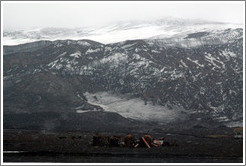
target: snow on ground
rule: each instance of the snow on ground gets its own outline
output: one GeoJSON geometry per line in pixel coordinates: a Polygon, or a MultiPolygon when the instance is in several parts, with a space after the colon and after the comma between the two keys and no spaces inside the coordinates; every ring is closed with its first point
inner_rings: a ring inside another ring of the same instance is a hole
{"type": "Polygon", "coordinates": [[[96,52],[100,51],[100,48],[95,49],[91,49],[91,48],[87,50],[85,54],[95,53],[96,52]]]}
{"type": "Polygon", "coordinates": [[[122,46],[121,48],[126,49],[130,47],[131,47],[137,43],[132,43],[134,44],[130,44],[122,46]]]}
{"type": "Polygon", "coordinates": [[[82,52],[78,51],[72,54],[70,54],[71,57],[78,58],[81,56],[81,53],[82,52]]]}
{"type": "Polygon", "coordinates": [[[59,58],[60,58],[66,55],[67,53],[68,52],[64,52],[58,56],[56,57],[59,58]]]}
{"type": "Polygon", "coordinates": [[[116,53],[100,60],[100,63],[111,63],[117,66],[118,65],[122,62],[126,61],[128,57],[127,55],[122,53],[122,54],[120,53],[116,53]]]}
{"type": "Polygon", "coordinates": [[[193,60],[188,57],[187,59],[192,62],[196,64],[200,67],[204,67],[204,65],[198,63],[198,60],[193,60]]]}
{"type": "Polygon", "coordinates": [[[85,41],[77,41],[77,44],[85,46],[90,46],[90,43],[89,43],[85,41]]]}
{"type": "Polygon", "coordinates": [[[236,54],[233,52],[227,49],[223,50],[220,54],[221,56],[225,56],[228,60],[229,59],[232,57],[236,57],[236,54]]]}
{"type": "Polygon", "coordinates": [[[151,50],[152,53],[157,53],[157,54],[161,52],[156,50],[151,50]]]}
{"type": "Polygon", "coordinates": [[[220,61],[215,58],[209,53],[208,52],[205,56],[206,60],[212,64],[214,64],[212,65],[218,68],[219,68],[221,67],[217,65],[214,61],[215,61],[219,63],[223,66],[225,66],[223,62],[220,61]]]}
{"type": "Polygon", "coordinates": [[[188,68],[188,67],[182,59],[181,61],[180,61],[183,66],[187,68],[188,68]]]}
{"type": "Polygon", "coordinates": [[[118,95],[112,94],[108,92],[100,92],[92,94],[87,92],[84,94],[90,104],[97,105],[101,107],[106,111],[111,112],[115,112],[119,114],[124,117],[139,120],[145,120],[161,122],[163,123],[172,121],[178,118],[182,119],[185,118],[181,116],[181,111],[183,111],[183,109],[182,108],[178,109],[174,108],[176,109],[171,110],[166,107],[158,105],[154,105],[151,103],[147,103],[147,105],[144,104],[144,101],[138,98],[130,98],[129,96],[125,95],[118,95]]]}
{"type": "Polygon", "coordinates": [[[243,127],[243,121],[237,121],[233,122],[230,122],[225,125],[228,127],[243,127]]]}
{"type": "Polygon", "coordinates": [[[136,28],[122,29],[118,29],[110,31],[105,29],[99,29],[94,31],[89,37],[89,39],[96,41],[102,42],[102,43],[106,44],[124,41],[127,40],[131,40],[147,38],[155,36],[162,34],[165,34],[165,31],[158,26],[148,26],[144,25],[144,26],[136,28]]]}
{"type": "Polygon", "coordinates": [[[20,38],[16,39],[18,38],[7,37],[3,37],[3,43],[1,44],[5,45],[9,45],[9,46],[22,44],[27,43],[38,41],[37,39],[32,39],[26,38],[22,39],[24,38],[20,38]]]}

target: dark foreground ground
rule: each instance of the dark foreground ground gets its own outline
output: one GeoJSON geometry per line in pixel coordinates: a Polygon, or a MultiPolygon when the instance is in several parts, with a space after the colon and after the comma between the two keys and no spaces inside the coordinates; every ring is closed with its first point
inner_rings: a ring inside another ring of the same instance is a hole
{"type": "MultiPolygon", "coordinates": [[[[3,130],[3,162],[45,162],[51,163],[55,162],[62,163],[243,163],[243,139],[234,139],[233,128],[222,128],[212,129],[196,128],[198,129],[186,130],[179,130],[157,131],[149,134],[154,138],[165,137],[165,140],[171,143],[175,140],[178,146],[151,147],[150,149],[144,148],[112,147],[96,147],[92,146],[92,136],[96,133],[84,132],[63,132],[16,130],[3,130]]],[[[103,133],[99,133],[106,136],[121,136],[123,140],[126,133],[103,133]]],[[[137,138],[147,133],[138,133],[130,133],[137,138]]]]}

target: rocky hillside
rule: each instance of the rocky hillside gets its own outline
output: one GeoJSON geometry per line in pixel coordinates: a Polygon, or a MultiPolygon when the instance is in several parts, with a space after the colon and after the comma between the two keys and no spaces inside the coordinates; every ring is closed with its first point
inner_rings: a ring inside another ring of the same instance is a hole
{"type": "Polygon", "coordinates": [[[243,39],[242,29],[227,29],[212,33],[208,32],[202,32],[192,33],[182,37],[169,39],[161,37],[143,40],[129,40],[122,42],[110,44],[103,44],[89,40],[68,40],[44,41],[14,46],[8,46],[4,47],[3,67],[4,85],[4,114],[43,112],[75,113],[78,109],[88,111],[94,110],[101,111],[106,110],[95,103],[90,103],[84,94],[88,92],[92,94],[99,92],[109,92],[117,95],[127,95],[129,100],[133,97],[142,100],[143,105],[163,106],[163,110],[168,109],[175,112],[177,108],[181,109],[187,113],[194,113],[198,115],[205,115],[216,121],[225,123],[238,122],[242,121],[243,113],[243,39]]]}

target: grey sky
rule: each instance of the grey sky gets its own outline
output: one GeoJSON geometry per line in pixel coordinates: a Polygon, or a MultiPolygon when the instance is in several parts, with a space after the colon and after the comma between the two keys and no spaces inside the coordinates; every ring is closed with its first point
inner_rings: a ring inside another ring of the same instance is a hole
{"type": "Polygon", "coordinates": [[[203,19],[215,21],[237,23],[243,23],[245,13],[244,2],[201,2],[126,2],[107,2],[102,2],[50,2],[27,2],[23,3],[17,2],[2,2],[3,12],[3,28],[13,28],[48,27],[66,27],[70,28],[75,27],[81,27],[95,25],[95,26],[107,24],[111,22],[134,20],[147,20],[156,19],[169,16],[180,18],[199,19],[203,19]]]}

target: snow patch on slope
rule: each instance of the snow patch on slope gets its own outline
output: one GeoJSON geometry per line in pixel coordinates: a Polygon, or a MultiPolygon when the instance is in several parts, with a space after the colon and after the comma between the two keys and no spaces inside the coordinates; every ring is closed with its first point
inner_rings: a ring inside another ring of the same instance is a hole
{"type": "Polygon", "coordinates": [[[100,51],[101,49],[100,48],[94,49],[90,49],[92,48],[88,49],[85,53],[86,54],[94,53],[100,51]]]}
{"type": "Polygon", "coordinates": [[[121,63],[122,61],[126,61],[128,57],[126,54],[118,53],[116,53],[100,60],[100,63],[104,63],[102,64],[107,63],[111,63],[115,65],[117,65],[121,63]]]}
{"type": "Polygon", "coordinates": [[[198,60],[193,60],[188,57],[187,59],[192,62],[196,64],[200,67],[204,67],[204,65],[199,63],[198,64],[198,60]]]}
{"type": "Polygon", "coordinates": [[[70,57],[78,58],[81,57],[81,53],[82,52],[78,51],[72,54],[70,54],[70,57]]]}
{"type": "Polygon", "coordinates": [[[91,44],[85,41],[77,41],[77,44],[84,46],[90,46],[91,44]]]}
{"type": "Polygon", "coordinates": [[[145,105],[143,100],[142,100],[138,98],[131,98],[125,95],[116,95],[106,92],[102,92],[94,93],[94,94],[86,92],[84,94],[90,104],[97,105],[101,107],[106,111],[111,112],[115,112],[119,114],[124,117],[139,120],[155,121],[164,123],[179,119],[180,118],[181,119],[185,117],[184,115],[180,116],[183,110],[182,108],[171,110],[166,107],[158,105],[154,105],[150,104],[145,105]]]}

